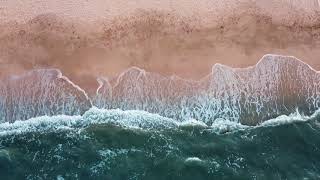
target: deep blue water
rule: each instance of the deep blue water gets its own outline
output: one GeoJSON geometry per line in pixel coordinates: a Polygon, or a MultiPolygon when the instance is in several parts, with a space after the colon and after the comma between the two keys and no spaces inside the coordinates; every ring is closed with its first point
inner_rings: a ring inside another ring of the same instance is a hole
{"type": "MultiPolygon", "coordinates": [[[[105,179],[116,180],[129,179],[164,180],[239,179],[316,179],[320,179],[320,123],[318,118],[304,122],[291,122],[280,125],[250,127],[242,129],[232,128],[227,131],[218,131],[210,126],[192,125],[152,128],[146,128],[139,123],[139,127],[126,126],[112,121],[88,124],[84,126],[75,125],[69,128],[48,128],[46,123],[39,123],[35,129],[27,129],[28,125],[18,125],[25,128],[23,131],[10,134],[2,133],[0,139],[0,179],[105,179]]],[[[49,121],[56,122],[55,117],[48,118],[49,121]]],[[[29,120],[29,125],[38,120],[29,120]]]]}

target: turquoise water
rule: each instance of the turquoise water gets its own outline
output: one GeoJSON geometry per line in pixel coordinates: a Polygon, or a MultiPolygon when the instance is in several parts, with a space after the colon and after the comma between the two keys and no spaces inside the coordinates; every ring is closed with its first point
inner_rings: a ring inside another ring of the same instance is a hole
{"type": "MultiPolygon", "coordinates": [[[[58,128],[55,122],[59,122],[58,117],[47,117],[42,121],[36,119],[30,120],[16,128],[14,132],[1,134],[0,141],[0,179],[105,179],[109,180],[136,179],[174,180],[231,179],[320,179],[320,118],[305,121],[288,122],[277,125],[264,125],[256,127],[228,126],[226,131],[217,130],[214,126],[207,126],[200,124],[173,125],[162,120],[152,126],[143,124],[151,118],[143,119],[143,117],[151,114],[140,114],[141,121],[131,121],[130,118],[137,119],[134,115],[128,117],[118,116],[117,121],[112,117],[105,117],[103,121],[80,125],[80,121],[93,121],[85,118],[75,117],[67,117],[74,120],[73,124],[66,120],[66,124],[58,128]],[[126,118],[125,123],[120,123],[123,118],[126,118]],[[161,122],[169,125],[161,126],[161,122]],[[130,121],[130,127],[126,125],[130,121]]],[[[161,118],[159,115],[153,118],[161,118]]]]}

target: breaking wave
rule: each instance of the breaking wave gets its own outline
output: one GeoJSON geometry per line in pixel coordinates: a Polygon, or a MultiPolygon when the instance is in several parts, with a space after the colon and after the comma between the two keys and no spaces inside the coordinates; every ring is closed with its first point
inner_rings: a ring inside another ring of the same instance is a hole
{"type": "Polygon", "coordinates": [[[93,125],[108,124],[124,128],[137,129],[147,131],[178,130],[189,130],[200,129],[219,134],[230,133],[238,131],[271,126],[275,126],[299,122],[305,122],[314,120],[320,117],[320,110],[316,111],[312,116],[304,116],[298,112],[288,115],[282,115],[276,118],[264,122],[257,126],[251,126],[243,125],[239,123],[224,119],[217,119],[212,124],[208,125],[201,121],[193,119],[181,122],[155,114],[137,110],[129,110],[125,111],[118,109],[109,110],[105,109],[100,109],[93,107],[81,116],[69,116],[65,115],[47,116],[32,118],[27,121],[16,121],[13,123],[6,122],[0,124],[0,137],[32,133],[44,133],[66,131],[80,131],[93,125]]]}

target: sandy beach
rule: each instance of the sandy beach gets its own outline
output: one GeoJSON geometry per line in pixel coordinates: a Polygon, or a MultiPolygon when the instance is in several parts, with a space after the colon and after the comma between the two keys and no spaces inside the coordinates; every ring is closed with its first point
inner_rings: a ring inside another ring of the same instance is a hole
{"type": "Polygon", "coordinates": [[[214,64],[219,63],[234,67],[246,67],[255,64],[265,54],[278,54],[295,56],[320,71],[320,25],[319,4],[317,0],[311,1],[295,0],[269,1],[265,0],[245,1],[228,0],[172,1],[145,1],[141,0],[129,1],[104,1],[100,0],[90,1],[45,1],[33,0],[26,3],[16,0],[6,1],[0,1],[0,69],[2,76],[19,73],[35,68],[58,68],[73,81],[86,89],[94,89],[97,85],[95,80],[96,76],[114,77],[128,68],[134,66],[167,75],[175,74],[184,78],[198,79],[208,74],[214,64]]]}

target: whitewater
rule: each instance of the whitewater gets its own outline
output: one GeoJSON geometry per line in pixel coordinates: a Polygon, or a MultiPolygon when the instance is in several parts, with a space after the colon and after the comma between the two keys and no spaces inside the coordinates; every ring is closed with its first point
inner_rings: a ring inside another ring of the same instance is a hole
{"type": "Polygon", "coordinates": [[[265,55],[255,66],[244,68],[233,68],[218,64],[214,66],[210,74],[198,81],[185,80],[176,76],[164,76],[137,68],[131,68],[112,79],[98,77],[99,86],[94,94],[88,93],[72,82],[57,69],[39,69],[17,76],[9,76],[0,82],[0,179],[161,179],[320,179],[320,86],[320,78],[319,73],[303,62],[291,56],[265,55]]]}
{"type": "Polygon", "coordinates": [[[221,118],[247,125],[256,125],[279,116],[292,114],[298,109],[302,114],[309,115],[313,114],[320,107],[320,93],[319,89],[320,79],[319,73],[303,62],[293,57],[276,55],[265,55],[255,66],[246,68],[232,68],[219,64],[214,65],[210,74],[198,81],[192,81],[173,76],[169,77],[154,73],[147,72],[135,67],[129,69],[111,80],[101,77],[96,81],[100,84],[95,94],[89,94],[73,83],[57,69],[44,69],[34,70],[19,76],[10,76],[2,80],[0,86],[0,106],[1,122],[13,122],[17,120],[24,120],[41,116],[66,115],[82,115],[93,106],[104,109],[140,110],[170,118],[180,122],[195,119],[210,125],[214,120],[221,118]]]}
{"type": "Polygon", "coordinates": [[[93,107],[81,116],[69,116],[65,115],[51,116],[44,116],[30,119],[26,121],[17,121],[14,123],[5,122],[0,124],[0,137],[5,137],[15,135],[25,134],[34,132],[41,133],[45,133],[63,131],[73,131],[77,130],[80,131],[92,125],[106,124],[110,124],[124,128],[137,129],[149,131],[159,131],[167,129],[195,128],[206,129],[218,134],[229,133],[237,131],[263,127],[274,126],[299,122],[306,122],[314,120],[320,117],[320,110],[316,111],[312,116],[303,116],[298,112],[288,115],[282,115],[276,118],[264,122],[256,126],[248,126],[225,119],[217,119],[210,126],[201,121],[193,119],[181,122],[169,118],[163,117],[157,114],[152,114],[144,111],[130,110],[125,111],[118,109],[111,110],[103,109],[98,109],[97,107],[93,107]]]}

